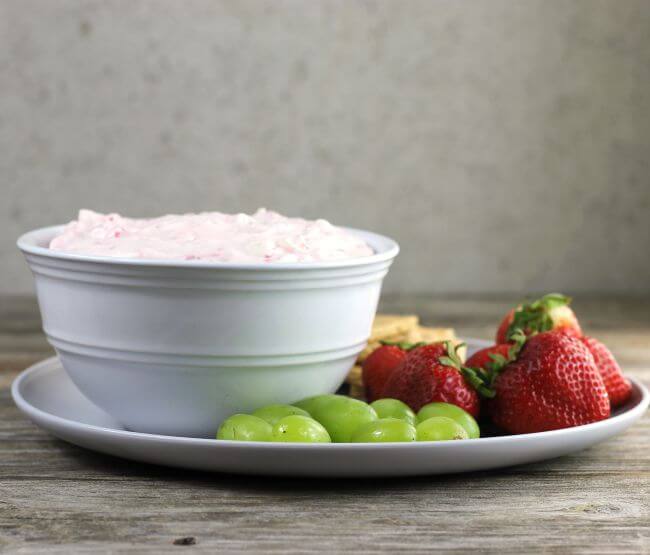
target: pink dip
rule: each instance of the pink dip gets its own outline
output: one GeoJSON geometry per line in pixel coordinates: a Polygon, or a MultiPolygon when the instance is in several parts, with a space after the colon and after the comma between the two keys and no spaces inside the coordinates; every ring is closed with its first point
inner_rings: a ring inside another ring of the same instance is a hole
{"type": "Polygon", "coordinates": [[[62,233],[51,241],[49,249],[71,253],[115,257],[146,259],[196,260],[243,263],[290,262],[317,262],[341,260],[372,255],[373,251],[362,239],[321,219],[314,221],[287,217],[260,207],[254,215],[239,214],[233,215],[216,212],[207,212],[198,214],[170,215],[152,219],[129,219],[116,214],[102,214],[87,210],[80,210],[78,219],[66,225],[62,233]]]}

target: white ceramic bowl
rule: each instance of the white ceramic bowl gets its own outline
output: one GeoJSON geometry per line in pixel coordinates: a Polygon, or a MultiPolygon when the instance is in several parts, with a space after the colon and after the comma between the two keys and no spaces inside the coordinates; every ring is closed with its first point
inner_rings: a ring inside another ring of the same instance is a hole
{"type": "Polygon", "coordinates": [[[311,395],[333,392],[339,387],[368,339],[383,279],[400,248],[392,239],[364,231],[350,230],[368,242],[376,253],[372,256],[335,262],[300,264],[243,264],[123,259],[60,253],[46,248],[52,238],[62,230],[61,226],[40,229],[25,234],[17,241],[33,273],[45,332],[74,383],[89,399],[133,431],[210,438],[223,418],[236,412],[246,412],[266,404],[292,402],[311,395]]]}

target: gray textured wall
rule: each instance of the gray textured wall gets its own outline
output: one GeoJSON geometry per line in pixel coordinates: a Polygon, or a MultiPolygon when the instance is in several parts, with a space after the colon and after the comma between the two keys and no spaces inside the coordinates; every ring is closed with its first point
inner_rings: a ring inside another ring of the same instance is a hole
{"type": "Polygon", "coordinates": [[[0,291],[29,292],[32,283],[13,242],[22,230],[72,219],[79,206],[138,215],[200,210],[249,211],[261,205],[289,213],[372,229],[396,237],[404,248],[387,286],[392,290],[435,292],[491,292],[557,289],[586,292],[603,291],[647,293],[650,287],[650,1],[562,0],[466,2],[408,1],[145,1],[1,0],[0,13],[0,291]]]}

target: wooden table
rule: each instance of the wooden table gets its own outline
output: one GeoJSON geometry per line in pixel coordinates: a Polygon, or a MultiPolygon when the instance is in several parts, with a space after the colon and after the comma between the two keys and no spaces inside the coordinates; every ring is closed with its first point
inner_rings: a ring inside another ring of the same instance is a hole
{"type": "MultiPolygon", "coordinates": [[[[40,331],[40,323],[33,299],[0,298],[0,551],[25,553],[196,552],[260,552],[299,553],[321,551],[395,552],[400,550],[458,552],[476,549],[488,552],[526,553],[536,551],[561,552],[650,552],[650,421],[648,417],[621,436],[586,451],[547,462],[473,474],[386,480],[299,480],[196,473],[139,464],[90,452],[55,439],[32,425],[14,407],[7,388],[20,369],[52,353],[40,331]],[[174,545],[174,539],[193,538],[195,545],[174,545]]],[[[578,299],[574,305],[586,330],[609,344],[628,373],[650,384],[650,300],[578,299]]],[[[383,312],[418,312],[426,323],[455,326],[465,336],[491,337],[496,321],[513,299],[485,298],[438,300],[426,297],[389,297],[382,302],[383,312]]]]}

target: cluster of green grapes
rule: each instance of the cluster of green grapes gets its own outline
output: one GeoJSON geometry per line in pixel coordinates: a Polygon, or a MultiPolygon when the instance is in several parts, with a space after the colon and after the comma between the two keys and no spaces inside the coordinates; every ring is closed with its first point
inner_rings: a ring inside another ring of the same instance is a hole
{"type": "Polygon", "coordinates": [[[421,408],[417,415],[404,403],[395,399],[380,399],[370,404],[345,396],[332,394],[315,396],[290,405],[272,405],[258,409],[252,414],[236,414],[223,421],[217,433],[217,439],[230,440],[317,443],[354,443],[438,441],[479,438],[480,434],[479,426],[471,415],[455,405],[439,402],[431,403],[421,408]]]}

